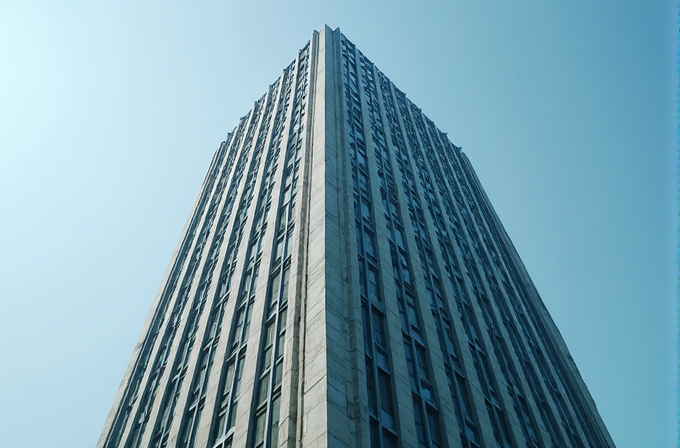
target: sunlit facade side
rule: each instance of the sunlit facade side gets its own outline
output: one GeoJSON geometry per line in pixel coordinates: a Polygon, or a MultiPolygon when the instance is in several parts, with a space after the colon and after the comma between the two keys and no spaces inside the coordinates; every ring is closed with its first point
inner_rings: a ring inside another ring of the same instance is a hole
{"type": "Polygon", "coordinates": [[[611,439],[567,349],[464,154],[405,95],[338,31],[325,27],[312,38],[218,148],[103,429],[97,448],[226,447],[614,447],[611,439]]]}

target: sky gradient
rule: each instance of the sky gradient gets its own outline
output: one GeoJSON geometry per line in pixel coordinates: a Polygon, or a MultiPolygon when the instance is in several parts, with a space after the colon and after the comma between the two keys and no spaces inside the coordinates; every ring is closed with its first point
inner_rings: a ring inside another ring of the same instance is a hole
{"type": "Polygon", "coordinates": [[[215,150],[311,36],[324,23],[341,31],[467,154],[569,348],[618,448],[663,448],[677,445],[676,181],[677,177],[677,8],[671,1],[475,2],[349,1],[167,2],[0,2],[0,423],[0,448],[87,448],[95,445],[142,327],[215,150]]]}

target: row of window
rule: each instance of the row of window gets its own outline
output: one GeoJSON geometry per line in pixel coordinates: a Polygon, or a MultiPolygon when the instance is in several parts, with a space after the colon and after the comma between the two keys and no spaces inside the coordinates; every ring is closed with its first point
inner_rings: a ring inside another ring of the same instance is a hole
{"type": "Polygon", "coordinates": [[[309,57],[307,49],[303,49],[298,59],[298,74],[282,183],[275,247],[272,256],[271,278],[262,326],[265,336],[261,343],[255,396],[251,406],[253,413],[253,427],[250,432],[248,446],[256,448],[273,447],[278,446],[281,396],[287,315],[291,256],[290,246],[293,236],[295,202],[307,101],[308,71],[309,57]]]}
{"type": "MultiPolygon", "coordinates": [[[[467,273],[473,289],[476,293],[481,291],[481,283],[478,272],[474,264],[474,260],[471,262],[467,259],[465,263],[467,273]]],[[[470,349],[474,351],[473,358],[476,366],[483,366],[487,364],[483,349],[479,344],[473,344],[470,349]]],[[[433,220],[435,224],[440,246],[444,246],[440,237],[442,235],[446,236],[446,231],[438,228],[437,224],[439,211],[432,209],[431,204],[428,204],[428,208],[433,216],[433,220]]],[[[470,323],[470,319],[463,319],[466,332],[471,340],[479,342],[479,340],[476,336],[475,323],[470,323]]],[[[477,368],[484,388],[489,391],[494,391],[494,388],[485,384],[484,379],[490,377],[484,372],[488,372],[488,368],[482,367],[477,368]]],[[[436,197],[426,184],[425,186],[426,194],[422,195],[431,203],[436,197]]],[[[424,234],[425,227],[420,225],[413,225],[416,229],[416,239],[424,234]]],[[[405,185],[405,190],[408,191],[413,187],[406,182],[405,185]]],[[[423,142],[427,142],[421,132],[420,136],[423,142]]],[[[426,169],[424,164],[420,164],[420,170],[426,169]]],[[[440,186],[445,184],[440,181],[438,183],[440,186]]],[[[462,310],[464,307],[461,305],[458,307],[462,310]]],[[[444,256],[445,264],[448,260],[444,256]]],[[[424,144],[427,148],[429,142],[424,144]]],[[[389,109],[386,114],[389,116],[389,109]]],[[[449,267],[447,263],[447,273],[449,267]]],[[[500,419],[495,418],[496,422],[500,419]]],[[[476,242],[473,238],[473,244],[476,242]]],[[[425,251],[428,251],[426,246],[425,251]]]]}
{"type": "MultiPolygon", "coordinates": [[[[409,201],[409,213],[422,266],[424,271],[427,294],[445,359],[444,366],[460,431],[461,445],[468,447],[478,446],[479,441],[478,422],[474,407],[471,405],[470,396],[458,347],[459,341],[452,324],[448,303],[441,281],[441,276],[420,197],[424,197],[430,211],[433,216],[433,197],[431,184],[414,129],[406,107],[406,99],[402,92],[395,88],[396,107],[392,106],[395,111],[395,120],[401,119],[412,154],[407,154],[403,134],[397,134],[397,143],[402,153],[402,176],[407,197],[409,201]],[[410,160],[414,161],[421,184],[421,189],[417,187],[410,164],[410,160]]],[[[393,102],[391,94],[386,102],[393,102]]]]}
{"type": "Polygon", "coordinates": [[[383,297],[380,278],[379,257],[375,237],[375,226],[373,200],[371,191],[366,142],[361,106],[357,62],[357,53],[355,47],[343,37],[341,41],[344,84],[347,114],[347,127],[350,150],[351,171],[354,184],[353,193],[355,214],[355,229],[357,241],[359,275],[360,279],[361,305],[366,375],[366,383],[369,406],[369,425],[371,448],[397,447],[398,425],[394,400],[394,388],[383,297]]]}
{"type": "Polygon", "coordinates": [[[376,166],[380,183],[380,191],[384,210],[395,284],[402,326],[402,337],[406,362],[410,380],[416,435],[419,447],[426,448],[442,446],[440,430],[438,405],[429,374],[429,361],[421,328],[418,307],[416,303],[408,249],[403,236],[403,224],[401,218],[400,207],[391,164],[391,156],[386,141],[380,109],[373,66],[364,56],[360,55],[364,93],[368,106],[371,137],[375,151],[376,166]]]}
{"type": "MultiPolygon", "coordinates": [[[[403,103],[404,110],[407,104],[414,125],[412,129],[421,143],[421,147],[415,147],[424,170],[428,164],[435,181],[430,178],[427,171],[420,171],[421,185],[426,192],[425,197],[435,230],[442,259],[451,284],[456,306],[467,340],[467,346],[471,355],[472,363],[484,396],[489,420],[492,426],[495,440],[498,445],[505,447],[513,445],[505,414],[502,397],[497,393],[498,387],[495,376],[491,372],[483,340],[479,335],[479,325],[461,274],[461,265],[452,246],[444,219],[445,213],[453,228],[457,228],[459,222],[456,217],[454,209],[450,203],[449,188],[455,189],[455,184],[444,183],[440,162],[437,156],[442,152],[434,152],[431,140],[436,144],[440,143],[425,131],[425,124],[420,110],[404,98],[403,103]],[[438,189],[435,193],[435,183],[438,189]]],[[[464,263],[473,293],[478,293],[480,284],[477,271],[465,258],[464,263]]],[[[465,433],[473,433],[466,421],[465,426],[465,433]]],[[[474,433],[474,440],[468,440],[473,447],[478,438],[474,433]]],[[[435,305],[443,309],[440,302],[435,305]]],[[[459,391],[460,396],[467,391],[459,391]]]]}
{"type": "MultiPolygon", "coordinates": [[[[195,373],[190,390],[189,398],[180,429],[179,447],[192,447],[205,403],[208,376],[213,363],[222,325],[223,311],[228,300],[228,288],[223,295],[222,288],[218,288],[217,304],[213,307],[207,327],[209,331],[198,359],[199,368],[195,373]]],[[[267,102],[254,144],[254,148],[231,235],[223,267],[228,266],[227,276],[232,277],[237,249],[240,245],[251,203],[254,197],[255,181],[272,117],[279,83],[278,82],[271,86],[267,94],[267,102]]],[[[251,227],[251,235],[248,251],[248,259],[244,268],[248,273],[242,285],[242,290],[239,298],[248,298],[240,301],[241,305],[236,309],[235,316],[236,327],[234,331],[238,336],[233,339],[238,345],[246,342],[252,307],[249,299],[256,285],[257,271],[256,255],[261,247],[262,236],[265,229],[261,221],[255,221],[251,227]]],[[[264,199],[273,187],[273,181],[266,175],[261,183],[255,212],[256,216],[265,214],[268,209],[268,202],[264,199]]],[[[236,188],[239,184],[232,181],[232,188],[236,188]]],[[[265,165],[272,164],[269,156],[265,165]]],[[[237,191],[231,191],[230,199],[237,191]]],[[[223,218],[231,213],[223,213],[223,218]]],[[[231,349],[238,349],[233,345],[231,349]]],[[[232,283],[229,277],[228,284],[232,283]]]]}
{"type": "MultiPolygon", "coordinates": [[[[205,283],[198,285],[199,294],[192,294],[192,285],[202,260],[214,223],[228,177],[230,167],[223,167],[219,182],[212,193],[210,203],[194,246],[181,282],[181,286],[173,307],[169,322],[166,326],[152,369],[151,376],[147,381],[136,416],[125,443],[125,448],[137,448],[140,444],[146,428],[167,363],[167,357],[181,326],[185,337],[181,338],[183,347],[177,352],[181,355],[175,358],[170,371],[170,388],[165,390],[161,399],[161,416],[167,419],[173,415],[165,410],[172,409],[178,392],[186,373],[189,354],[195,340],[194,334],[197,326],[197,321],[205,302],[207,289],[205,283]],[[191,325],[182,327],[181,322],[185,307],[190,302],[192,303],[187,322],[191,325]]],[[[242,169],[249,149],[256,123],[251,119],[244,142],[246,149],[241,150],[240,163],[236,165],[235,173],[242,169]]],[[[250,117],[258,117],[262,110],[264,97],[255,106],[250,117]]],[[[163,446],[164,434],[159,434],[155,439],[156,446],[163,446]]],[[[207,280],[212,280],[211,272],[207,280]]]]}
{"type": "MultiPolygon", "coordinates": [[[[270,207],[274,184],[273,177],[278,168],[277,161],[281,152],[284,117],[288,117],[293,78],[307,77],[306,70],[300,73],[301,67],[297,67],[296,77],[293,73],[293,64],[284,71],[285,80],[280,97],[265,166],[248,248],[241,289],[236,307],[235,317],[232,321],[232,334],[218,392],[219,399],[216,405],[216,416],[213,425],[211,443],[215,446],[231,446],[234,427],[239,404],[248,398],[239,395],[241,378],[245,357],[252,311],[255,299],[254,293],[261,263],[261,252],[265,235],[268,211],[270,207]]],[[[280,263],[275,268],[279,269],[279,275],[273,277],[270,293],[276,295],[281,291],[287,290],[287,279],[281,289],[280,263]]],[[[275,241],[279,236],[275,234],[273,237],[275,241]]],[[[285,203],[282,207],[293,205],[285,203]]],[[[271,298],[266,299],[271,303],[271,298]]],[[[284,271],[284,277],[288,272],[284,271]]]]}
{"type": "MultiPolygon", "coordinates": [[[[216,155],[194,215],[169,280],[159,302],[159,311],[151,326],[156,330],[141,349],[147,356],[135,365],[131,385],[145,384],[141,402],[136,406],[135,423],[130,429],[124,446],[131,448],[138,446],[143,436],[153,402],[161,400],[151,443],[157,447],[165,446],[173,418],[181,384],[188,370],[189,355],[196,339],[196,329],[206,301],[217,259],[225,260],[216,297],[211,305],[205,334],[201,337],[202,343],[181,424],[179,446],[191,446],[204,401],[207,378],[215,356],[215,350],[220,333],[239,246],[244,232],[248,209],[252,200],[263,147],[269,129],[275,95],[280,79],[242,121],[236,131],[229,136],[216,155]],[[231,216],[237,189],[243,175],[248,154],[252,153],[251,162],[236,213],[226,256],[219,257],[220,248],[231,216]],[[177,349],[177,354],[162,398],[156,398],[158,388],[173,342],[176,338],[183,342],[177,349]],[[158,333],[163,335],[148,379],[142,378],[158,333]],[[182,284],[174,301],[173,311],[165,326],[166,330],[161,331],[171,297],[178,284],[182,284]],[[203,262],[200,280],[192,291],[192,282],[203,262]],[[219,203],[224,203],[216,229],[213,224],[217,220],[219,203]],[[231,187],[223,200],[227,178],[231,179],[231,187]],[[188,312],[183,311],[188,303],[193,304],[188,312]],[[212,244],[206,249],[213,233],[212,244]],[[238,163],[233,159],[240,153],[238,163]]],[[[127,427],[127,418],[136,401],[137,392],[128,390],[121,406],[127,413],[120,412],[108,437],[107,446],[117,446],[127,427]]],[[[233,322],[233,339],[244,345],[247,338],[251,306],[237,308],[233,322]]],[[[249,260],[242,286],[242,298],[254,290],[259,263],[249,260]]],[[[236,378],[229,388],[232,392],[238,389],[241,367],[237,361],[225,363],[226,376],[236,378]]],[[[264,229],[255,225],[250,243],[258,243],[249,249],[250,253],[260,251],[264,229]]],[[[271,193],[273,182],[263,182],[259,200],[271,193]]],[[[288,101],[279,101],[277,116],[287,115],[288,101]]],[[[290,68],[282,78],[286,78],[290,87],[290,68]]],[[[280,134],[275,148],[278,154],[280,134]]],[[[267,166],[267,170],[275,171],[276,167],[267,166]]],[[[265,214],[258,208],[261,218],[265,214]]]]}
{"type": "MultiPolygon", "coordinates": [[[[482,266],[477,266],[465,241],[469,239],[456,236],[464,258],[465,270],[481,310],[483,319],[491,333],[496,331],[497,325],[489,309],[490,305],[483,288],[479,272],[483,271],[490,286],[494,288],[498,279],[490,272],[489,259],[493,261],[507,284],[506,274],[501,264],[473,198],[485,198],[480,186],[468,178],[473,177],[469,163],[435,126],[431,121],[426,119],[431,139],[438,151],[433,151],[423,130],[424,124],[419,110],[411,103],[411,111],[413,115],[431,165],[439,186],[442,200],[455,232],[460,221],[454,216],[450,197],[444,185],[449,185],[459,205],[458,210],[462,212],[462,222],[482,266]],[[458,159],[455,154],[463,161],[463,167],[470,183],[476,190],[476,197],[471,194],[458,166],[458,159]],[[438,137],[452,149],[443,152],[441,143],[438,137]],[[456,169],[456,180],[452,176],[448,162],[456,169]],[[463,200],[457,189],[458,184],[468,202],[463,200]],[[443,171],[448,178],[448,182],[444,183],[440,176],[443,171]],[[439,169],[435,154],[439,156],[443,170],[439,169]],[[476,231],[470,218],[478,225],[476,231]],[[478,237],[484,244],[477,244],[478,237]]],[[[530,386],[536,383],[535,368],[528,364],[519,368],[524,374],[542,418],[548,431],[552,446],[560,446],[563,442],[555,418],[542,390],[530,386]]],[[[543,352],[533,345],[534,336],[521,309],[515,305],[515,315],[538,362],[539,370],[544,371],[543,352]]],[[[528,417],[526,412],[517,412],[522,423],[525,437],[530,445],[542,444],[534,429],[534,416],[528,417]]],[[[495,396],[486,400],[495,433],[502,420],[497,416],[501,409],[495,406],[495,396]],[[495,409],[494,416],[491,409],[495,409]]],[[[513,345],[519,359],[527,359],[527,354],[521,343],[515,338],[510,338],[516,341],[513,345]]],[[[483,366],[487,362],[483,351],[475,350],[472,354],[476,364],[483,366]]],[[[561,409],[559,393],[552,393],[557,388],[551,388],[551,393],[558,410],[561,409]]],[[[573,446],[581,446],[582,442],[576,436],[568,435],[573,446]]],[[[511,333],[516,331],[510,318],[506,329],[511,333]]],[[[542,375],[547,384],[554,384],[554,380],[548,375],[542,375]]],[[[563,424],[569,428],[567,432],[575,433],[573,424],[563,424]]],[[[521,290],[525,286],[515,278],[516,287],[521,290]]],[[[512,292],[507,288],[510,301],[514,302],[512,292]]],[[[515,409],[524,407],[515,400],[515,409]]],[[[509,264],[511,274],[515,269],[515,264],[509,264]]],[[[487,222],[491,222],[492,216],[486,213],[487,222]]],[[[529,313],[533,311],[533,306],[527,306],[529,313]]],[[[480,379],[484,388],[484,379],[480,375],[480,379]]],[[[503,301],[495,294],[495,299],[503,301]]],[[[440,246],[445,246],[440,239],[440,246]]],[[[504,436],[505,443],[510,443],[504,436]]],[[[482,368],[479,373],[488,369],[482,368]]],[[[494,230],[496,226],[488,226],[494,230]]],[[[537,334],[543,339],[541,332],[537,334]]]]}
{"type": "Polygon", "coordinates": [[[229,153],[226,166],[232,166],[236,151],[233,141],[241,138],[247,125],[247,119],[243,119],[235,131],[228,134],[226,141],[222,143],[214,159],[205,181],[200,198],[192,216],[185,236],[181,244],[179,253],[174,261],[169,278],[160,297],[152,322],[135,364],[131,373],[128,385],[105,443],[106,447],[118,446],[123,435],[134,404],[138,397],[138,392],[148,366],[153,349],[166,315],[167,310],[180,279],[185,263],[191,252],[190,249],[193,243],[214,185],[223,167],[222,163],[227,152],[229,153]]]}
{"type": "MultiPolygon", "coordinates": [[[[478,271],[483,271],[489,285],[494,289],[498,280],[495,275],[491,273],[489,266],[490,259],[494,261],[503,278],[505,274],[502,267],[498,265],[498,257],[493,246],[490,242],[487,231],[481,218],[455,158],[451,158],[451,164],[457,172],[456,180],[451,174],[450,169],[443,159],[442,165],[451,185],[456,185],[458,180],[467,202],[459,195],[456,199],[462,212],[462,221],[471,238],[469,238],[482,265],[478,266],[463,237],[457,234],[467,274],[481,310],[482,317],[486,324],[497,358],[506,356],[499,351],[505,350],[503,341],[495,342],[493,335],[499,328],[494,316],[478,271]],[[476,230],[470,220],[470,215],[477,225],[476,230]],[[477,242],[478,237],[483,244],[477,242]]],[[[524,399],[519,385],[513,385],[509,390],[519,419],[522,424],[524,436],[530,446],[541,445],[540,436],[535,429],[535,417],[526,413],[524,399]]],[[[559,446],[563,444],[561,435],[552,412],[548,411],[544,397],[541,391],[531,389],[532,393],[548,432],[552,446],[559,446]]],[[[527,365],[520,368],[528,379],[535,377],[533,368],[527,365]]],[[[499,423],[498,415],[492,415],[494,399],[487,403],[492,423],[499,423]]],[[[518,341],[513,346],[520,360],[525,356],[522,345],[518,341]]],[[[433,124],[429,122],[432,139],[435,145],[439,145],[433,124]]],[[[500,308],[504,308],[504,302],[498,294],[493,294],[500,308]]],[[[511,334],[514,330],[512,320],[508,318],[506,328],[511,334]]],[[[508,375],[504,373],[508,384],[513,384],[514,378],[508,379],[508,375]]],[[[441,151],[437,151],[440,155],[445,154],[441,151]]],[[[571,445],[578,446],[576,441],[571,445]]],[[[529,341],[533,339],[526,335],[529,341]]],[[[497,414],[502,410],[498,409],[497,414]]],[[[456,189],[452,190],[457,193],[456,189]]]]}

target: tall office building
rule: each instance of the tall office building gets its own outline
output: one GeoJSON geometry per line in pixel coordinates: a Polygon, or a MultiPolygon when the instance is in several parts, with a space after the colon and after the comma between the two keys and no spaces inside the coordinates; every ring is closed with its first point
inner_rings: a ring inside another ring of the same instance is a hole
{"type": "Polygon", "coordinates": [[[612,441],[566,347],[465,156],[406,96],[338,31],[325,27],[310,40],[217,150],[105,424],[97,448],[179,447],[183,448],[272,447],[613,447],[612,441]]]}

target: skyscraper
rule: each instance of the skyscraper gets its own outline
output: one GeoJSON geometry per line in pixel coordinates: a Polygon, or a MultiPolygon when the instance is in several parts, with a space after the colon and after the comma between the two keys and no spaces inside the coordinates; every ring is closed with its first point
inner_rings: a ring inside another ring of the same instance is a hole
{"type": "Polygon", "coordinates": [[[218,148],[115,399],[97,447],[383,447],[613,447],[613,443],[555,325],[548,314],[465,155],[405,95],[338,31],[324,26],[303,49],[218,148]]]}

